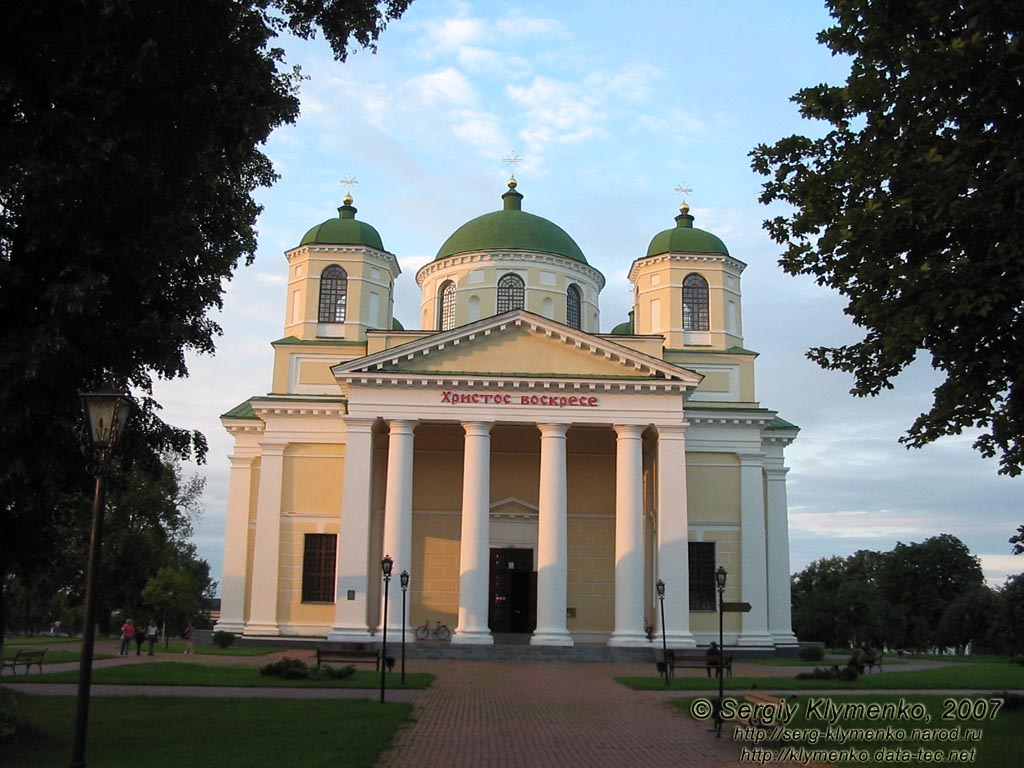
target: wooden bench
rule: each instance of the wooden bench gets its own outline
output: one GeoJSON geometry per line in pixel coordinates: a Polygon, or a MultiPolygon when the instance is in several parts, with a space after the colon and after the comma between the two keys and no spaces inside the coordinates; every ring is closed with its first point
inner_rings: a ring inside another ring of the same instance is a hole
{"type": "Polygon", "coordinates": [[[658,670],[664,674],[664,664],[667,660],[669,677],[673,677],[676,668],[686,668],[705,669],[709,678],[712,672],[718,669],[720,664],[723,669],[728,671],[728,676],[732,677],[732,655],[714,656],[709,656],[702,654],[681,654],[671,650],[666,652],[665,661],[658,661],[658,670]]]}
{"type": "Polygon", "coordinates": [[[880,673],[882,670],[882,663],[884,652],[881,651],[873,654],[867,654],[863,659],[863,664],[867,669],[870,672],[873,667],[877,667],[880,673]]]}
{"type": "MultiPolygon", "coordinates": [[[[748,691],[744,698],[745,702],[758,708],[749,717],[743,718],[737,717],[732,721],[738,726],[752,727],[762,729],[774,729],[783,727],[778,716],[778,711],[786,702],[778,697],[756,691],[748,691]],[[762,717],[759,713],[769,712],[773,713],[771,717],[762,717]]],[[[737,739],[735,731],[733,738],[737,739]]]]}
{"type": "Polygon", "coordinates": [[[25,673],[28,674],[29,670],[32,665],[38,665],[41,674],[42,670],[43,657],[48,649],[19,649],[13,659],[4,659],[0,671],[10,666],[16,675],[16,666],[21,665],[25,666],[25,673]]]}
{"type": "Polygon", "coordinates": [[[369,650],[351,649],[324,649],[316,648],[317,668],[326,663],[340,663],[344,664],[373,663],[376,670],[380,670],[380,649],[369,650]]]}

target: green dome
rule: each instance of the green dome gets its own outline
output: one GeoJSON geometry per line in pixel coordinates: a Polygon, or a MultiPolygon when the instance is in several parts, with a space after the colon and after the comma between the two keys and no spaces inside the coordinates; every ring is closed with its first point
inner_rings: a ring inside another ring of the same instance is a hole
{"type": "Polygon", "coordinates": [[[504,206],[502,210],[480,216],[459,227],[442,245],[435,260],[439,260],[461,253],[486,250],[516,250],[535,251],[559,255],[586,264],[586,259],[576,242],[560,227],[548,220],[521,210],[522,195],[515,190],[515,179],[509,181],[509,191],[502,195],[504,206]]]}
{"type": "Polygon", "coordinates": [[[671,252],[676,253],[718,253],[728,256],[729,252],[722,240],[713,234],[692,226],[694,218],[689,213],[689,208],[685,204],[680,208],[681,212],[676,218],[677,226],[659,233],[652,240],[648,248],[647,256],[653,256],[671,252]]]}
{"type": "Polygon", "coordinates": [[[299,245],[314,244],[359,245],[373,248],[384,251],[380,236],[376,229],[370,225],[354,218],[357,211],[351,204],[353,198],[346,196],[344,203],[338,210],[339,218],[330,219],[310,229],[303,237],[299,245]]]}
{"type": "Polygon", "coordinates": [[[611,330],[611,334],[616,335],[632,335],[635,333],[634,324],[634,311],[629,311],[629,320],[617,325],[611,330]]]}
{"type": "Polygon", "coordinates": [[[393,317],[392,320],[392,330],[397,331],[403,331],[405,330],[403,325],[398,319],[393,317]]]}

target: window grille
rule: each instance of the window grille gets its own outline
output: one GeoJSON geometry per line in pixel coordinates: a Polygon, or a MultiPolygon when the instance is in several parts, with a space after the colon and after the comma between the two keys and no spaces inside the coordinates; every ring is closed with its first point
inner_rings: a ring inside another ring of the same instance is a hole
{"type": "Polygon", "coordinates": [[[345,323],[346,315],[347,285],[347,274],[344,269],[336,265],[328,266],[321,274],[320,281],[319,314],[318,322],[325,323],[345,323]]]}
{"type": "Polygon", "coordinates": [[[708,284],[702,276],[695,274],[691,274],[685,278],[683,285],[683,330],[688,331],[709,331],[709,307],[708,284]]]}
{"type": "Polygon", "coordinates": [[[689,598],[691,610],[717,610],[715,571],[715,542],[688,542],[689,566],[689,598]]]}
{"type": "Polygon", "coordinates": [[[515,309],[525,309],[525,285],[522,279],[517,275],[510,273],[499,278],[497,289],[497,313],[500,314],[515,309]]]}
{"type": "Polygon", "coordinates": [[[305,534],[302,579],[302,602],[334,602],[336,556],[337,552],[337,536],[333,534],[305,534]]]}
{"type": "Polygon", "coordinates": [[[580,289],[575,285],[570,285],[567,290],[567,325],[581,331],[581,305],[582,303],[580,289]]]}

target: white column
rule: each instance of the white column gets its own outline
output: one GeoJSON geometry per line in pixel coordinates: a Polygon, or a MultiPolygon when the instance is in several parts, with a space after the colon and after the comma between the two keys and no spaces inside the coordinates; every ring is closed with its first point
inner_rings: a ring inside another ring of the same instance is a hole
{"type": "Polygon", "coordinates": [[[763,470],[764,455],[760,453],[739,454],[740,465],[741,521],[741,601],[751,604],[751,611],[742,614],[741,632],[738,641],[739,646],[771,647],[773,642],[768,630],[768,606],[765,509],[763,470]]]}
{"type": "MultiPolygon", "coordinates": [[[[657,575],[666,585],[664,604],[666,644],[674,648],[692,648],[696,646],[689,623],[688,509],[687,494],[685,424],[658,426],[657,502],[658,508],[658,562],[657,575]]],[[[660,607],[656,605],[659,625],[661,620],[660,607]]]]}
{"type": "Polygon", "coordinates": [[[797,645],[797,639],[792,631],[791,616],[791,593],[786,476],[789,470],[782,465],[783,459],[779,456],[767,458],[765,463],[767,514],[768,602],[768,629],[776,645],[797,645]]]}
{"type": "Polygon", "coordinates": [[[573,640],[566,625],[567,595],[567,545],[566,436],[568,424],[538,424],[541,434],[541,455],[538,526],[537,626],[531,638],[531,645],[572,646],[573,640]]]}
{"type": "Polygon", "coordinates": [[[455,644],[489,645],[494,642],[488,624],[490,468],[490,423],[464,423],[465,437],[463,485],[458,624],[452,639],[455,644]]]}
{"type": "MultiPolygon", "coordinates": [[[[327,640],[347,642],[364,642],[371,639],[368,623],[369,556],[370,512],[372,486],[373,418],[345,418],[346,429],[342,503],[338,549],[335,620],[327,640]]],[[[374,577],[380,579],[380,564],[375,562],[374,577]]]]}
{"type": "Polygon", "coordinates": [[[229,457],[231,464],[223,565],[221,581],[221,613],[214,630],[241,633],[244,629],[244,619],[249,522],[253,464],[257,455],[255,448],[242,449],[236,446],[236,452],[229,457]]]}
{"type": "MultiPolygon", "coordinates": [[[[403,569],[411,571],[412,535],[412,505],[415,420],[393,420],[389,422],[390,433],[386,481],[383,553],[391,556],[394,562],[393,571],[393,583],[399,586],[398,577],[403,569]]],[[[397,641],[401,641],[401,630],[403,625],[401,602],[391,599],[389,603],[388,634],[397,641]]],[[[383,616],[383,594],[381,600],[381,616],[383,616]]],[[[406,620],[406,632],[411,631],[406,620]]]]}
{"type": "Polygon", "coordinates": [[[608,644],[612,646],[650,646],[644,630],[643,484],[642,425],[614,425],[617,436],[616,446],[615,603],[615,627],[608,644]]]}
{"type": "Polygon", "coordinates": [[[285,443],[264,443],[260,444],[261,462],[257,507],[249,617],[244,630],[245,635],[275,636],[281,634],[277,622],[277,606],[280,588],[279,575],[279,559],[283,465],[285,443]]]}

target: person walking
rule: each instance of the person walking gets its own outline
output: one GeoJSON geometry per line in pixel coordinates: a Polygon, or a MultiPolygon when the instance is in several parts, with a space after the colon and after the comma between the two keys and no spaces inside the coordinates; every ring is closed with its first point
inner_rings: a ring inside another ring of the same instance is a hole
{"type": "Polygon", "coordinates": [[[131,644],[135,636],[135,628],[131,618],[127,618],[121,629],[121,646],[119,655],[128,657],[131,644]]]}
{"type": "Polygon", "coordinates": [[[153,657],[154,653],[154,646],[158,638],[158,629],[154,620],[151,619],[146,629],[145,636],[148,643],[149,650],[148,655],[153,657]]]}
{"type": "Polygon", "coordinates": [[[183,637],[186,642],[185,654],[190,655],[193,653],[193,641],[194,629],[190,621],[188,622],[183,632],[183,637]]]}

